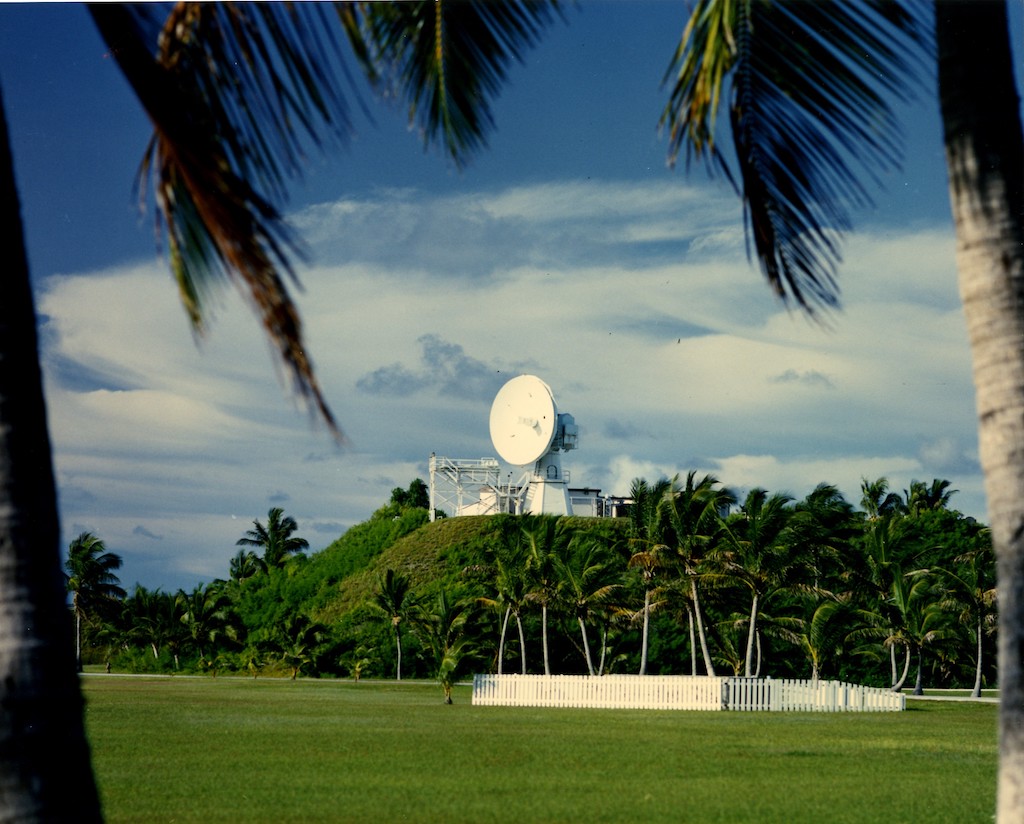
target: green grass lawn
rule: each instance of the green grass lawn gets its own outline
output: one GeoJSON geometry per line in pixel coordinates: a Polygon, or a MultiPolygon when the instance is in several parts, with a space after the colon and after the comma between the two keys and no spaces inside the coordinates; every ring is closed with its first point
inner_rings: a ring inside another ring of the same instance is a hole
{"type": "Polygon", "coordinates": [[[990,704],[908,701],[907,712],[874,714],[726,713],[538,709],[471,706],[469,687],[456,688],[454,706],[445,706],[437,685],[270,679],[86,677],[87,725],[106,815],[109,822],[489,822],[651,821],[692,822],[849,822],[853,824],[915,822],[963,824],[993,820],[996,767],[996,707],[990,704]]]}

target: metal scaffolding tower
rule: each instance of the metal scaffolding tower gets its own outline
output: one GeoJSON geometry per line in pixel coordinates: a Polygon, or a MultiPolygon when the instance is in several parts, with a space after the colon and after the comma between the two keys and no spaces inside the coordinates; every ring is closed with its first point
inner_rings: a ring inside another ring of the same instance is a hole
{"type": "Polygon", "coordinates": [[[502,508],[502,501],[508,496],[499,489],[499,464],[496,458],[458,459],[432,455],[429,460],[429,472],[430,517],[433,521],[438,508],[452,516],[475,514],[492,514],[508,510],[502,508]]]}

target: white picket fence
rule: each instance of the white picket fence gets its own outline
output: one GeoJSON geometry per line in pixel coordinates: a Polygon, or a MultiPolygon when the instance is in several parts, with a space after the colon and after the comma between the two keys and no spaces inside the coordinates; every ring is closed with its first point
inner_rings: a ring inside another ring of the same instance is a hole
{"type": "Polygon", "coordinates": [[[493,706],[664,709],[668,710],[799,711],[838,712],[851,711],[897,711],[905,709],[905,695],[885,689],[860,686],[836,681],[744,678],[711,676],[649,676],[627,675],[588,676],[496,675],[478,674],[474,676],[472,701],[474,705],[493,706]]]}

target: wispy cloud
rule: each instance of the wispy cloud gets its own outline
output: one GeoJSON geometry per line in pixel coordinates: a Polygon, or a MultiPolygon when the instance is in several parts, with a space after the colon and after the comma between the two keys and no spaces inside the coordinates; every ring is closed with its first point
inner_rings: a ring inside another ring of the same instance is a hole
{"type": "Polygon", "coordinates": [[[564,458],[575,482],[623,495],[632,479],[704,470],[737,488],[760,485],[805,496],[823,479],[837,484],[856,503],[861,478],[885,475],[900,489],[913,478],[949,477],[960,491],[953,503],[983,518],[983,495],[976,461],[970,363],[955,287],[952,241],[937,229],[858,236],[848,242],[842,276],[846,309],[827,332],[776,303],[744,256],[733,199],[700,187],[570,181],[536,186],[441,197],[407,189],[307,209],[294,217],[306,233],[315,263],[299,272],[305,288],[297,297],[323,388],[354,446],[338,450],[289,398],[254,320],[229,296],[219,305],[209,338],[194,345],[167,273],[147,265],[52,279],[43,285],[44,360],[64,524],[90,523],[126,561],[126,578],[172,588],[225,573],[236,539],[274,502],[283,505],[316,549],[387,501],[391,489],[423,476],[430,452],[462,458],[495,454],[488,435],[489,402],[504,380],[528,370],[552,385],[560,410],[573,413],[581,427],[580,448],[564,458]]]}

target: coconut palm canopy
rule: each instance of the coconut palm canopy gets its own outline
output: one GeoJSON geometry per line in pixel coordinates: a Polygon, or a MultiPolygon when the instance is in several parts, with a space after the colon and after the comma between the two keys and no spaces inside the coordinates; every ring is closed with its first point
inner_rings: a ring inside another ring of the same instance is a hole
{"type": "MultiPolygon", "coordinates": [[[[658,122],[674,97],[673,56],[686,20],[676,3],[598,3],[553,14],[490,100],[485,147],[470,140],[455,146],[458,164],[437,134],[423,147],[432,114],[424,101],[410,124],[408,100],[374,92],[341,28],[335,41],[316,35],[326,65],[340,67],[320,98],[288,100],[289,130],[252,140],[233,161],[241,169],[275,151],[258,191],[282,218],[267,229],[268,251],[302,319],[302,351],[270,346],[244,301],[210,281],[193,288],[169,275],[167,235],[154,245],[154,202],[140,218],[133,189],[144,157],[156,171],[160,153],[146,155],[153,129],[84,9],[19,4],[0,8],[0,66],[40,313],[65,546],[84,524],[124,558],[125,579],[172,590],[221,574],[246,528],[276,505],[285,507],[314,551],[369,514],[393,488],[425,475],[428,455],[493,455],[486,424],[489,400],[507,376],[526,370],[542,375],[585,428],[585,439],[566,465],[579,483],[626,495],[631,478],[712,473],[731,488],[782,490],[801,498],[825,480],[859,502],[861,479],[886,476],[898,492],[933,476],[951,479],[955,507],[984,519],[968,351],[957,291],[938,109],[928,89],[909,104],[889,96],[905,140],[887,120],[856,122],[904,161],[851,166],[874,205],[847,198],[854,230],[839,247],[843,261],[817,276],[838,282],[841,314],[816,301],[815,281],[795,280],[830,328],[827,333],[767,295],[748,259],[740,205],[725,174],[709,177],[682,153],[670,171],[671,130],[658,122]],[[294,409],[288,384],[306,357],[321,396],[351,444],[344,449],[294,409]],[[205,301],[204,335],[196,348],[175,295],[205,301]]],[[[716,146],[732,164],[731,138],[723,130],[716,146]]],[[[258,105],[276,105],[272,86],[258,105]]]]}

